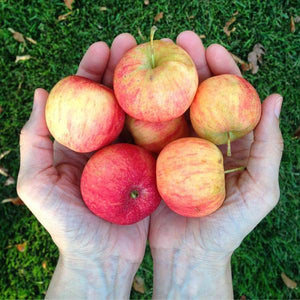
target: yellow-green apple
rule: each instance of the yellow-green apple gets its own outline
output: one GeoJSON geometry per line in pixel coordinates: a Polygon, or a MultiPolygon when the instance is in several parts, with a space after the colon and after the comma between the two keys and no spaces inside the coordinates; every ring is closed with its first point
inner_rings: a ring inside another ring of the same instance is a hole
{"type": "Polygon", "coordinates": [[[198,78],[197,71],[192,59],[182,48],[175,44],[170,42],[159,40],[153,41],[153,35],[150,42],[144,43],[137,46],[128,51],[122,58],[115,69],[114,76],[114,91],[117,99],[120,105],[127,114],[136,119],[152,122],[164,122],[181,116],[189,107],[195,95],[198,85],[198,78]]]}
{"type": "Polygon", "coordinates": [[[218,145],[228,143],[228,155],[230,155],[230,141],[233,141],[245,135],[254,129],[260,120],[261,112],[261,103],[258,95],[254,87],[247,81],[241,77],[230,74],[225,74],[212,77],[202,82],[199,86],[197,92],[190,109],[190,116],[193,128],[199,136],[208,140],[218,145]]]}
{"type": "Polygon", "coordinates": [[[53,87],[47,100],[45,112],[46,121],[50,132],[58,142],[75,151],[80,152],[91,152],[111,143],[120,133],[124,126],[125,118],[125,114],[116,100],[112,90],[92,80],[79,76],[73,75],[62,79],[53,87]]]}
{"type": "Polygon", "coordinates": [[[160,153],[157,159],[157,164],[156,169],[158,190],[162,198],[170,209],[181,215],[189,217],[199,217],[209,215],[218,209],[222,204],[225,198],[225,179],[222,154],[216,145],[206,140],[195,137],[188,137],[176,140],[167,145],[160,153]]]}
{"type": "Polygon", "coordinates": [[[179,138],[185,137],[189,135],[189,128],[184,116],[181,116],[172,120],[163,122],[151,122],[135,119],[129,116],[126,116],[126,120],[125,122],[126,126],[131,133],[134,139],[135,143],[150,151],[158,153],[169,143],[179,138]]]}
{"type": "Polygon", "coordinates": [[[108,146],[101,149],[92,156],[87,163],[83,171],[81,179],[81,191],[83,199],[89,209],[96,215],[108,221],[116,224],[125,225],[135,223],[150,215],[158,206],[161,199],[156,186],[156,161],[152,154],[139,146],[122,143],[108,146]]]}

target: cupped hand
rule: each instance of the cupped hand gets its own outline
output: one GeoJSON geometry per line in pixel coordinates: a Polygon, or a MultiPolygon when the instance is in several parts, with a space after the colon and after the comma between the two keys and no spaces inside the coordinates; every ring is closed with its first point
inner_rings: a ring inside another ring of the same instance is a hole
{"type": "MultiPolygon", "coordinates": [[[[20,142],[21,161],[17,187],[18,193],[20,197],[49,233],[62,254],[69,259],[83,260],[87,257],[97,260],[105,261],[110,257],[119,258],[130,263],[139,265],[143,258],[148,233],[149,217],[135,224],[126,226],[118,226],[105,221],[91,213],[83,202],[80,191],[80,178],[84,166],[91,154],[84,154],[73,152],[55,141],[51,142],[50,135],[45,120],[45,106],[48,94],[44,89],[37,89],[34,96],[33,109],[29,120],[21,131],[20,142]]],[[[125,52],[137,44],[135,40],[130,34],[121,34],[114,39],[110,50],[104,42],[98,42],[91,45],[80,63],[77,74],[101,83],[109,87],[112,86],[114,68],[125,52]]]]}
{"type": "MultiPolygon", "coordinates": [[[[163,253],[165,258],[168,252],[186,257],[194,256],[204,260],[210,257],[214,260],[230,255],[237,248],[248,233],[269,213],[279,200],[279,191],[278,176],[283,147],[283,142],[279,127],[279,116],[282,99],[280,95],[274,94],[263,101],[262,108],[262,115],[259,123],[255,130],[246,136],[232,143],[232,157],[226,157],[226,147],[220,147],[224,155],[224,170],[243,166],[247,167],[244,171],[226,174],[226,198],[221,208],[209,216],[198,218],[186,218],[173,212],[162,202],[160,206],[151,216],[149,237],[152,254],[154,259],[163,253]]],[[[177,43],[188,52],[194,61],[198,71],[200,82],[214,75],[226,74],[234,74],[241,76],[240,71],[227,50],[219,45],[212,45],[205,49],[199,37],[191,31],[187,31],[180,34],[177,38],[177,43]]]]}

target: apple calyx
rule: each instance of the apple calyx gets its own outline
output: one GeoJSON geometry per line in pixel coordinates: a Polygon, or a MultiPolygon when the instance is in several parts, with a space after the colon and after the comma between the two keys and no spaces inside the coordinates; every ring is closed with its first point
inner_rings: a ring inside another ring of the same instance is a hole
{"type": "Polygon", "coordinates": [[[245,169],[247,167],[237,167],[239,168],[228,169],[230,170],[225,170],[224,173],[226,174],[238,171],[241,171],[245,169]]]}
{"type": "Polygon", "coordinates": [[[139,192],[137,190],[133,190],[132,192],[131,190],[130,196],[132,199],[136,199],[139,195],[139,192]]]}
{"type": "Polygon", "coordinates": [[[230,136],[230,132],[231,131],[227,132],[227,156],[231,156],[231,143],[230,136]]]}
{"type": "Polygon", "coordinates": [[[151,56],[151,65],[152,69],[155,68],[155,64],[154,49],[153,41],[154,39],[154,35],[157,29],[156,25],[151,27],[150,36],[150,40],[151,56]]]}

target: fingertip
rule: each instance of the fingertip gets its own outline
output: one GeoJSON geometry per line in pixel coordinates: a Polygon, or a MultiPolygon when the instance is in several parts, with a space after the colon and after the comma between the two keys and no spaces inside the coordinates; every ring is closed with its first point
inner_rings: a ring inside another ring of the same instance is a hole
{"type": "Polygon", "coordinates": [[[109,46],[104,42],[100,41],[92,44],[88,49],[84,55],[80,63],[77,73],[77,75],[82,76],[95,81],[100,81],[106,68],[110,53],[109,46]]]}
{"type": "Polygon", "coordinates": [[[108,85],[106,86],[112,87],[113,81],[113,75],[115,67],[126,52],[137,45],[135,38],[130,34],[128,33],[122,33],[117,36],[113,41],[111,46],[109,62],[103,79],[103,84],[108,85]]]}
{"type": "Polygon", "coordinates": [[[129,46],[129,45],[134,46],[136,45],[136,41],[134,37],[129,33],[122,33],[115,37],[115,39],[113,41],[112,46],[112,48],[114,44],[118,44],[129,46]]]}
{"type": "Polygon", "coordinates": [[[208,65],[206,61],[205,54],[205,48],[203,45],[202,41],[198,35],[195,32],[191,31],[184,31],[179,34],[176,40],[176,43],[181,47],[190,55],[196,66],[200,82],[206,79],[212,75],[208,65]]]}
{"type": "Polygon", "coordinates": [[[167,42],[173,43],[173,41],[169,38],[163,38],[160,40],[167,42]]]}
{"type": "Polygon", "coordinates": [[[270,95],[263,101],[262,106],[262,114],[274,114],[276,117],[278,119],[280,115],[283,99],[282,95],[275,93],[270,95]]]}
{"type": "Polygon", "coordinates": [[[102,62],[100,63],[101,62],[96,63],[95,61],[91,60],[90,71],[91,75],[94,71],[97,76],[97,71],[98,73],[98,78],[96,78],[96,82],[97,81],[101,80],[102,77],[108,62],[110,54],[110,49],[106,42],[100,41],[94,43],[89,47],[88,52],[89,57],[95,57],[93,58],[100,60],[101,58],[102,62]],[[92,65],[94,63],[95,68],[94,69],[92,65]]]}
{"type": "Polygon", "coordinates": [[[188,40],[192,42],[193,44],[193,41],[197,41],[199,39],[201,40],[197,34],[193,31],[189,30],[187,30],[182,32],[177,36],[176,43],[184,42],[188,40]]]}
{"type": "Polygon", "coordinates": [[[279,93],[270,95],[263,101],[260,121],[255,129],[255,136],[257,140],[280,139],[281,135],[279,127],[279,116],[283,99],[279,93]]]}
{"type": "Polygon", "coordinates": [[[42,99],[47,98],[49,93],[44,89],[42,88],[37,88],[34,93],[34,99],[42,99]]]}
{"type": "Polygon", "coordinates": [[[206,59],[208,63],[209,67],[214,75],[229,74],[233,74],[235,75],[242,76],[240,70],[236,64],[230,53],[228,52],[226,48],[218,44],[211,44],[206,50],[206,59]]]}
{"type": "Polygon", "coordinates": [[[90,46],[87,51],[88,51],[92,54],[96,55],[100,55],[100,54],[104,56],[105,55],[108,59],[109,53],[109,47],[106,42],[101,41],[97,41],[90,45],[90,46]]]}
{"type": "Polygon", "coordinates": [[[282,102],[283,98],[281,94],[275,93],[270,95],[263,101],[263,105],[269,105],[269,103],[282,102]]]}

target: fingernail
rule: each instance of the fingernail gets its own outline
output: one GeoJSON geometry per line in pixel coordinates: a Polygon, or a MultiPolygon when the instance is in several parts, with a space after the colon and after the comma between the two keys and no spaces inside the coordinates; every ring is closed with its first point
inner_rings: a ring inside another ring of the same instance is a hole
{"type": "Polygon", "coordinates": [[[279,118],[281,110],[282,103],[283,99],[282,96],[280,96],[276,99],[276,103],[274,107],[274,113],[277,118],[279,118]]]}

